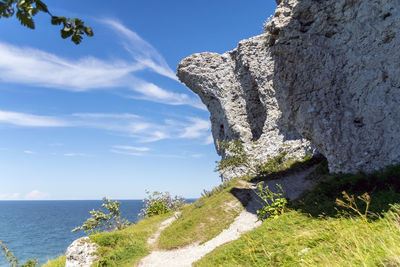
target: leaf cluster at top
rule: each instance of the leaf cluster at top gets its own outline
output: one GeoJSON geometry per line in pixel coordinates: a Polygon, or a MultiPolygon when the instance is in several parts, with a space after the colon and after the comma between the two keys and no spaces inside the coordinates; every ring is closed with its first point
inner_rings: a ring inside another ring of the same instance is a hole
{"type": "Polygon", "coordinates": [[[82,40],[84,35],[93,36],[93,32],[90,26],[85,26],[83,21],[77,18],[70,18],[54,16],[48,9],[46,4],[40,0],[4,0],[0,2],[0,18],[9,18],[15,15],[22,25],[27,27],[31,29],[35,29],[35,24],[33,18],[36,15],[40,12],[46,13],[51,16],[51,23],[54,25],[62,25],[61,33],[61,37],[64,39],[71,37],[71,39],[75,44],[79,44],[82,40]]]}

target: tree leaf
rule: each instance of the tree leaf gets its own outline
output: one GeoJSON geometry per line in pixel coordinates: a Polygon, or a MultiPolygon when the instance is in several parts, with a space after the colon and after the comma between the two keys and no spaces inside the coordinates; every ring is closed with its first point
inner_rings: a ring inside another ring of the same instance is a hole
{"type": "Polygon", "coordinates": [[[72,37],[72,41],[77,45],[81,43],[82,39],[82,36],[78,34],[74,34],[72,37]]]}
{"type": "Polygon", "coordinates": [[[21,23],[23,25],[31,29],[35,29],[35,25],[33,20],[31,16],[24,12],[20,9],[17,10],[16,16],[21,23]]]}
{"type": "Polygon", "coordinates": [[[39,0],[36,0],[36,8],[41,11],[48,13],[49,12],[46,4],[39,0]]]}
{"type": "Polygon", "coordinates": [[[94,35],[94,34],[91,27],[86,26],[84,27],[84,31],[88,37],[89,35],[90,37],[94,35]]]}
{"type": "Polygon", "coordinates": [[[64,23],[65,25],[66,19],[67,18],[63,17],[52,16],[51,20],[51,24],[54,25],[61,25],[59,24],[64,23]]]}
{"type": "Polygon", "coordinates": [[[64,40],[65,39],[71,36],[72,34],[73,36],[73,31],[69,28],[63,28],[61,31],[61,36],[64,40]]]}

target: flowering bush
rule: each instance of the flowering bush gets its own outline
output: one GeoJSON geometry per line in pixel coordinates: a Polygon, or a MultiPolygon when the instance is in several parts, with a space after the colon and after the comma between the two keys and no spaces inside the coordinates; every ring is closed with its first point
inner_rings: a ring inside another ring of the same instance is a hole
{"type": "Polygon", "coordinates": [[[172,210],[177,210],[181,208],[185,204],[185,200],[183,197],[179,196],[172,197],[168,192],[164,192],[166,193],[155,191],[151,195],[149,191],[146,191],[147,197],[143,201],[143,205],[144,207],[139,215],[145,217],[150,217],[156,215],[164,214],[172,210]]]}

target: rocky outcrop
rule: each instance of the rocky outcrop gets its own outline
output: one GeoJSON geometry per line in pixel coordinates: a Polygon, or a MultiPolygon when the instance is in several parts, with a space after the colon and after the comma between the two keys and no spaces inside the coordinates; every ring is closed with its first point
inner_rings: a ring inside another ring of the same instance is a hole
{"type": "Polygon", "coordinates": [[[84,237],[76,240],[67,248],[66,255],[66,262],[65,267],[89,267],[98,260],[98,256],[95,254],[98,247],[96,244],[91,241],[89,237],[84,237]]]}
{"type": "Polygon", "coordinates": [[[301,155],[312,149],[308,140],[328,159],[330,172],[370,172],[400,161],[400,48],[400,0],[281,0],[272,19],[266,24],[266,33],[240,42],[237,48],[222,55],[211,53],[196,54],[182,60],[178,67],[178,77],[201,98],[210,111],[213,136],[216,141],[224,140],[241,139],[251,147],[251,141],[258,141],[253,154],[262,157],[275,154],[285,146],[289,147],[294,155],[301,155]]]}

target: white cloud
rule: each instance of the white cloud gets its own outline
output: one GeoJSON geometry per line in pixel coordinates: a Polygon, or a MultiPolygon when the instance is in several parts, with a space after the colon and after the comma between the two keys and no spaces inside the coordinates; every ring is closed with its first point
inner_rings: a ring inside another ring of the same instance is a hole
{"type": "Polygon", "coordinates": [[[22,48],[4,43],[0,42],[0,80],[7,82],[37,86],[75,91],[86,91],[92,89],[117,87],[122,86],[128,83],[130,73],[145,68],[138,63],[128,63],[120,61],[111,62],[107,61],[103,61],[92,57],[88,57],[73,61],[36,49],[24,47],[22,48]]]}
{"type": "MultiPolygon", "coordinates": [[[[46,116],[0,110],[0,124],[9,124],[21,127],[68,127],[97,129],[104,130],[134,138],[138,143],[146,143],[153,142],[165,139],[177,139],[181,138],[190,139],[199,139],[209,138],[210,125],[209,121],[194,117],[189,117],[182,121],[170,120],[166,120],[161,123],[155,123],[134,114],[126,113],[109,113],[79,113],[57,117],[46,116]]],[[[83,156],[83,153],[67,153],[63,156],[83,156]]],[[[144,147],[136,147],[137,151],[143,152],[144,147]]],[[[62,146],[63,144],[49,144],[52,146],[62,146]]],[[[32,151],[26,150],[25,153],[32,154],[32,151]]],[[[132,151],[135,147],[130,147],[132,151]]],[[[124,149],[127,150],[127,145],[124,149]]]]}
{"type": "Polygon", "coordinates": [[[132,31],[125,26],[121,23],[115,20],[109,19],[103,19],[100,21],[113,29],[113,30],[117,32],[123,37],[125,49],[130,53],[135,61],[153,70],[154,72],[172,79],[178,81],[174,71],[169,67],[166,61],[162,55],[149,43],[140,37],[136,32],[132,31]]]}
{"type": "Polygon", "coordinates": [[[206,145],[213,144],[214,142],[213,136],[210,134],[207,138],[205,142],[206,145]]]}
{"type": "Polygon", "coordinates": [[[178,81],[174,71],[170,68],[162,55],[149,43],[119,22],[109,19],[105,19],[101,21],[122,37],[124,47],[132,57],[131,61],[124,59],[104,60],[93,57],[86,57],[75,60],[65,58],[37,49],[17,46],[0,42],[0,81],[40,87],[52,88],[78,92],[100,89],[111,88],[120,90],[126,88],[135,91],[137,95],[128,97],[172,105],[188,105],[205,110],[204,106],[198,97],[182,93],[177,93],[166,90],[137,77],[135,73],[144,70],[149,70],[166,77],[178,81]]]}
{"type": "Polygon", "coordinates": [[[115,149],[117,149],[129,151],[136,151],[145,152],[150,150],[150,148],[146,147],[141,147],[127,146],[117,145],[112,147],[115,149]]]}
{"type": "Polygon", "coordinates": [[[119,114],[115,113],[76,113],[72,115],[74,116],[84,118],[102,119],[106,118],[117,119],[127,119],[140,118],[140,116],[134,114],[126,113],[119,114]]]}
{"type": "Polygon", "coordinates": [[[15,125],[19,126],[42,127],[60,127],[67,126],[68,123],[60,119],[48,116],[41,116],[24,113],[13,112],[7,111],[0,111],[0,123],[6,123],[15,125]]]}
{"type": "Polygon", "coordinates": [[[138,96],[132,96],[132,98],[137,99],[142,99],[166,104],[175,105],[189,105],[203,110],[207,110],[204,104],[197,98],[193,98],[186,94],[182,94],[171,92],[161,88],[154,84],[142,81],[138,81],[133,85],[131,87],[133,91],[140,93],[138,96]]]}
{"type": "Polygon", "coordinates": [[[21,198],[21,194],[19,193],[2,193],[4,194],[0,194],[0,200],[19,200],[21,198]]]}
{"type": "Polygon", "coordinates": [[[24,198],[26,200],[45,200],[50,199],[50,195],[49,193],[41,192],[38,190],[33,190],[25,195],[24,198]]]}
{"type": "Polygon", "coordinates": [[[109,151],[113,153],[120,154],[134,156],[142,156],[145,154],[138,152],[124,151],[112,149],[109,151]]]}
{"type": "Polygon", "coordinates": [[[182,138],[196,138],[208,135],[211,125],[209,121],[198,118],[196,118],[190,117],[192,118],[188,118],[192,123],[184,128],[184,132],[179,136],[182,138]]]}
{"type": "Polygon", "coordinates": [[[30,150],[24,150],[23,152],[26,154],[34,154],[36,153],[30,150]]]}

